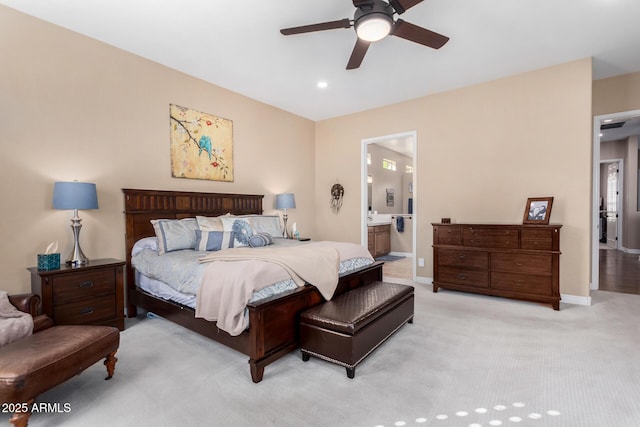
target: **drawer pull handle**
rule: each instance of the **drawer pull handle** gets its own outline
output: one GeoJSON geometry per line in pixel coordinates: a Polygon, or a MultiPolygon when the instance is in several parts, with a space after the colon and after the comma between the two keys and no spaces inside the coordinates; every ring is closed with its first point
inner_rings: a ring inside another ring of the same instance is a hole
{"type": "Polygon", "coordinates": [[[464,259],[466,256],[467,255],[461,254],[459,256],[460,259],[464,259]]]}
{"type": "Polygon", "coordinates": [[[93,286],[94,285],[93,281],[84,281],[79,284],[79,288],[88,288],[93,286]]]}
{"type": "Polygon", "coordinates": [[[94,311],[95,310],[91,307],[87,307],[80,310],[80,314],[85,315],[92,314],[94,311]]]}
{"type": "Polygon", "coordinates": [[[459,274],[457,277],[460,279],[466,279],[466,275],[464,274],[459,274]]]}

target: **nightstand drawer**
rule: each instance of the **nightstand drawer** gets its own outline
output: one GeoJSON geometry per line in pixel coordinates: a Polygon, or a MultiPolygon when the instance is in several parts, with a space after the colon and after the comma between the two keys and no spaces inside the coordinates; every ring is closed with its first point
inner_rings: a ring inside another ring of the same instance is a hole
{"type": "Polygon", "coordinates": [[[64,304],[68,302],[82,300],[86,298],[92,298],[102,295],[109,295],[115,293],[115,274],[113,269],[104,269],[106,270],[91,271],[74,274],[70,274],[62,275],[53,279],[53,297],[55,305],[64,304]]]}
{"type": "Polygon", "coordinates": [[[115,300],[111,295],[107,295],[86,301],[81,301],[63,305],[54,306],[54,316],[56,324],[83,324],[98,323],[102,320],[115,318],[116,312],[116,307],[115,300]]]}

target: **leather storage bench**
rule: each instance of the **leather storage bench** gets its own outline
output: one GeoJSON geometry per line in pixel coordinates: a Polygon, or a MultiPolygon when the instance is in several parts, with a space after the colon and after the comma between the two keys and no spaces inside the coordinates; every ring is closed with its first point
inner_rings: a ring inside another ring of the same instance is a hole
{"type": "MultiPolygon", "coordinates": [[[[115,354],[119,346],[119,331],[116,327],[104,326],[74,325],[54,326],[0,348],[0,402],[21,404],[20,408],[31,408],[36,396],[77,375],[104,357],[108,375],[106,379],[110,379],[114,373],[116,360],[115,354]]],[[[26,426],[31,413],[21,411],[15,413],[10,421],[16,426],[26,426]]]]}
{"type": "Polygon", "coordinates": [[[345,367],[349,378],[354,378],[356,366],[404,324],[413,322],[414,310],[414,290],[412,286],[378,281],[349,291],[331,300],[306,310],[301,314],[300,327],[300,340],[302,359],[307,362],[312,355],[345,367]]]}

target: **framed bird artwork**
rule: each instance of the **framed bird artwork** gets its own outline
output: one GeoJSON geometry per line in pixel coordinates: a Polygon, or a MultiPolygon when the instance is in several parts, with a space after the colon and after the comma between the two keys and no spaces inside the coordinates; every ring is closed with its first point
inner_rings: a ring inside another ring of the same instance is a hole
{"type": "Polygon", "coordinates": [[[170,103],[170,136],[171,172],[173,177],[233,182],[233,154],[232,121],[209,114],[176,105],[170,103]]]}

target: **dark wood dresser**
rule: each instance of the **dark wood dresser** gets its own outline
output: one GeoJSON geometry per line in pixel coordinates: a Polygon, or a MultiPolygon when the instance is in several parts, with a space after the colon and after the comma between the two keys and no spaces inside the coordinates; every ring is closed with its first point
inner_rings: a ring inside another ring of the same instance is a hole
{"type": "Polygon", "coordinates": [[[55,270],[39,270],[35,267],[28,268],[31,274],[31,284],[32,292],[41,296],[43,313],[52,318],[57,325],[80,324],[89,324],[114,326],[124,331],[124,261],[113,259],[97,259],[81,266],[73,266],[62,264],[60,268],[55,270]]]}
{"type": "Polygon", "coordinates": [[[433,291],[437,292],[439,288],[449,289],[551,304],[555,310],[559,310],[560,297],[559,286],[560,225],[467,224],[449,224],[433,223],[433,242],[434,258],[433,291]]]}

